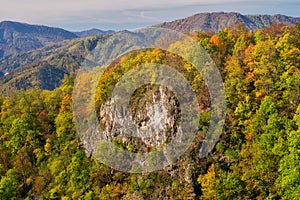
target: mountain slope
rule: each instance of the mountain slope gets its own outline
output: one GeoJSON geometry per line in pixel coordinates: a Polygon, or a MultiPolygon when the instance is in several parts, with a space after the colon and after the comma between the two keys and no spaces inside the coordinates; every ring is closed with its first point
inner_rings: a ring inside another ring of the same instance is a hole
{"type": "Polygon", "coordinates": [[[20,89],[39,88],[48,90],[52,90],[60,86],[61,82],[65,74],[69,74],[75,72],[80,66],[84,60],[86,55],[96,46],[109,35],[98,35],[96,36],[92,36],[85,38],[77,38],[70,40],[64,41],[41,48],[40,49],[18,54],[13,54],[4,58],[6,59],[0,59],[0,89],[2,92],[14,89],[20,89]],[[2,72],[2,78],[1,75],[1,70],[2,72]]]}
{"type": "Polygon", "coordinates": [[[182,32],[201,31],[208,32],[216,32],[225,28],[233,26],[235,23],[240,22],[244,23],[244,24],[248,30],[254,30],[266,27],[276,23],[293,24],[300,22],[300,18],[289,17],[282,15],[243,15],[239,13],[229,12],[231,13],[218,12],[213,13],[203,13],[197,14],[187,18],[177,20],[170,22],[165,22],[154,26],[158,27],[167,28],[175,30],[182,32]]]}
{"type": "Polygon", "coordinates": [[[63,29],[37,25],[32,25],[23,23],[7,21],[0,22],[0,58],[7,55],[24,52],[37,49],[45,46],[52,43],[56,43],[65,40],[73,39],[79,36],[63,29]]]}
{"type": "Polygon", "coordinates": [[[105,31],[98,29],[94,29],[96,28],[88,30],[77,32],[72,32],[79,37],[83,38],[86,37],[94,35],[105,34],[111,34],[115,32],[111,30],[105,31]]]}
{"type": "MultiPolygon", "coordinates": [[[[103,41],[111,36],[110,34],[98,34],[100,30],[94,29],[88,31],[78,33],[78,36],[73,33],[57,28],[51,28],[43,26],[37,26],[12,22],[2,22],[0,25],[0,53],[3,52],[0,56],[0,85],[2,85],[2,90],[18,89],[39,88],[52,90],[60,85],[60,82],[65,74],[69,74],[76,71],[80,66],[86,55],[98,45],[100,45],[105,48],[103,41]],[[88,34],[97,35],[84,38],[77,38],[88,34]]],[[[277,23],[283,23],[294,24],[300,20],[300,18],[294,18],[281,15],[250,15],[246,16],[236,13],[202,13],[184,19],[163,23],[155,26],[170,28],[181,32],[200,31],[210,31],[214,32],[233,25],[238,22],[243,22],[247,28],[252,30],[265,27],[277,23]]],[[[137,34],[128,31],[124,31],[128,34],[137,34]]]]}

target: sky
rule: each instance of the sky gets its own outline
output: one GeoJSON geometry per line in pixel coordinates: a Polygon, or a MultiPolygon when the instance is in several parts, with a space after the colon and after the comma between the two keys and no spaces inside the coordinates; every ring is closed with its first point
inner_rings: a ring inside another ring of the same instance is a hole
{"type": "Polygon", "coordinates": [[[184,18],[202,12],[238,12],[242,14],[282,14],[295,17],[300,17],[300,0],[277,0],[273,1],[269,0],[255,0],[251,1],[239,0],[8,0],[0,0],[0,21],[6,20],[23,22],[33,24],[41,24],[51,26],[60,27],[72,31],[76,31],[97,28],[104,30],[122,30],[127,29],[131,30],[167,21],[172,21],[176,19],[184,18]]]}

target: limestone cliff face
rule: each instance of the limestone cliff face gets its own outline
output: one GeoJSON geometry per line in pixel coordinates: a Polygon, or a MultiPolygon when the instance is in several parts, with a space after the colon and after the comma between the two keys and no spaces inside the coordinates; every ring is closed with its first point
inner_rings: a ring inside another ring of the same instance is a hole
{"type": "Polygon", "coordinates": [[[114,98],[102,105],[100,113],[100,124],[103,129],[102,136],[109,140],[113,140],[117,138],[122,138],[123,143],[131,143],[134,145],[138,145],[137,150],[142,151],[158,148],[168,142],[171,138],[177,134],[181,134],[181,130],[178,126],[180,118],[180,112],[178,102],[172,92],[170,92],[167,88],[161,87],[157,87],[154,89],[146,89],[142,95],[134,94],[130,102],[129,108],[127,110],[121,109],[114,105],[114,98]]]}

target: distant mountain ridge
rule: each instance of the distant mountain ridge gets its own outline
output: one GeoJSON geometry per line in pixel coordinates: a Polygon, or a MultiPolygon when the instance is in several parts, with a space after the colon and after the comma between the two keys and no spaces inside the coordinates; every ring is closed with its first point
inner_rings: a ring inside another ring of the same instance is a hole
{"type": "Polygon", "coordinates": [[[278,14],[276,15],[243,15],[239,13],[232,12],[228,13],[224,12],[216,12],[212,13],[200,13],[183,19],[179,19],[171,22],[165,22],[154,26],[158,27],[167,28],[182,32],[200,31],[207,32],[216,32],[223,29],[234,25],[235,23],[240,22],[244,23],[245,27],[249,30],[254,30],[266,27],[276,23],[293,24],[300,22],[300,17],[296,18],[278,14]]]}
{"type": "Polygon", "coordinates": [[[41,48],[49,44],[60,42],[66,40],[77,38],[78,36],[73,33],[60,28],[56,28],[38,25],[32,25],[24,23],[8,21],[4,21],[0,23],[0,58],[7,55],[24,52],[41,48]]]}
{"type": "MultiPolygon", "coordinates": [[[[65,74],[69,74],[77,71],[87,55],[98,45],[103,45],[103,41],[109,38],[113,32],[104,32],[98,29],[93,29],[80,32],[72,32],[62,29],[43,26],[32,25],[15,22],[9,22],[5,21],[0,23],[0,92],[4,90],[36,88],[51,90],[59,86],[65,74]]],[[[243,22],[246,27],[251,30],[267,27],[275,23],[295,24],[296,22],[300,22],[300,18],[289,17],[282,15],[242,15],[238,13],[223,13],[200,13],[187,18],[159,24],[154,26],[167,28],[183,32],[199,31],[206,32],[216,32],[225,28],[233,26],[236,22],[243,22]]],[[[123,31],[129,34],[138,34],[130,31],[123,31]]]]}
{"type": "Polygon", "coordinates": [[[37,50],[17,54],[13,54],[1,59],[0,60],[0,94],[4,87],[6,91],[12,89],[22,89],[37,88],[49,90],[52,90],[60,86],[60,81],[63,79],[64,75],[72,73],[79,69],[86,56],[90,52],[103,40],[110,36],[106,35],[97,35],[84,38],[76,38],[71,40],[67,40],[44,47],[37,50]],[[2,71],[2,78],[1,76],[2,71]]]}
{"type": "Polygon", "coordinates": [[[94,29],[77,32],[72,32],[65,30],[61,28],[51,27],[40,25],[33,25],[24,23],[9,21],[0,22],[0,58],[13,54],[17,53],[21,53],[45,47],[45,46],[67,40],[78,38],[83,38],[94,35],[102,35],[115,33],[112,30],[104,31],[98,29],[94,29]]]}
{"type": "MultiPolygon", "coordinates": [[[[0,59],[6,56],[18,53],[21,53],[42,48],[50,44],[52,44],[66,40],[77,38],[83,38],[94,35],[113,34],[115,31],[104,31],[97,29],[92,29],[79,32],[72,32],[59,28],[50,27],[39,25],[33,25],[24,23],[8,21],[0,22],[0,59]]],[[[215,32],[231,26],[238,22],[242,22],[248,30],[253,30],[266,27],[276,23],[295,24],[296,22],[300,22],[300,18],[290,17],[282,15],[243,15],[239,13],[232,12],[228,13],[222,12],[216,12],[214,13],[201,13],[182,19],[177,20],[170,22],[165,22],[154,26],[159,27],[167,28],[183,32],[199,31],[208,32],[215,32]]]]}
{"type": "Polygon", "coordinates": [[[113,30],[109,30],[105,31],[98,29],[94,28],[93,29],[77,32],[72,32],[76,35],[81,38],[87,37],[89,36],[103,34],[103,35],[108,34],[113,34],[114,32],[113,30]]]}

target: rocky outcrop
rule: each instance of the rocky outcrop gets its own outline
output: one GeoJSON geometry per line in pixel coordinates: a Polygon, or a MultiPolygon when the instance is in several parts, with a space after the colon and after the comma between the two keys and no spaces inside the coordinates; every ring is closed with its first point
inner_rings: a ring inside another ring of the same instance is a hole
{"type": "Polygon", "coordinates": [[[96,151],[98,143],[94,141],[101,139],[113,141],[119,139],[120,137],[125,147],[129,144],[135,148],[135,151],[142,152],[150,151],[156,148],[159,148],[170,140],[177,134],[181,134],[181,130],[179,126],[180,116],[180,112],[178,102],[173,93],[164,87],[156,86],[155,89],[146,89],[145,93],[141,96],[135,94],[131,100],[127,113],[124,109],[120,109],[114,105],[114,99],[112,99],[101,106],[99,119],[101,128],[102,128],[101,132],[89,129],[88,132],[94,134],[85,134],[90,136],[90,138],[85,138],[84,141],[89,144],[84,146],[88,147],[87,151],[91,154],[96,151]]]}

